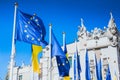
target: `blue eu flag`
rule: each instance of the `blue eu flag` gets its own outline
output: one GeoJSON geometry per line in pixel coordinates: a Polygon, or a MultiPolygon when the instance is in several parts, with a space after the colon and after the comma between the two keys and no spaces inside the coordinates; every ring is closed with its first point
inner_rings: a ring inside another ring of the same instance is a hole
{"type": "Polygon", "coordinates": [[[62,49],[55,36],[53,32],[52,33],[52,46],[51,44],[52,48],[52,52],[51,56],[54,57],[55,56],[59,56],[66,57],[66,56],[62,49]]]}
{"type": "Polygon", "coordinates": [[[16,32],[16,34],[15,39],[21,41],[27,42],[27,43],[39,45],[44,46],[48,45],[47,44],[47,43],[44,39],[44,38],[46,34],[45,28],[43,22],[42,21],[38,16],[34,15],[27,14],[19,10],[18,9],[17,17],[16,32]]]}
{"type": "Polygon", "coordinates": [[[68,76],[69,76],[70,65],[68,60],[60,45],[57,40],[52,31],[52,54],[51,55],[52,57],[56,56],[56,59],[58,67],[59,74],[61,77],[68,76]]]}
{"type": "Polygon", "coordinates": [[[56,56],[57,63],[58,67],[59,75],[62,76],[60,77],[69,76],[69,72],[70,66],[68,59],[64,57],[58,56],[56,56]]]}

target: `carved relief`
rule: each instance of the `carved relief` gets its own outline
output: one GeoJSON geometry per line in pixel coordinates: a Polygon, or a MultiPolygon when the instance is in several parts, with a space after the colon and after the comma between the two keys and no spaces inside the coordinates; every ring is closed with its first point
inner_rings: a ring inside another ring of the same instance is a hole
{"type": "Polygon", "coordinates": [[[116,25],[114,21],[114,19],[112,15],[112,13],[110,13],[111,17],[109,23],[108,23],[107,36],[109,38],[109,42],[110,41],[112,46],[117,46],[118,42],[118,36],[117,38],[118,35],[116,25]]]}
{"type": "Polygon", "coordinates": [[[93,32],[93,38],[95,39],[99,39],[100,35],[99,30],[98,28],[95,28],[93,32]]]}
{"type": "Polygon", "coordinates": [[[87,39],[91,39],[93,34],[94,33],[91,33],[87,31],[87,39]]]}
{"type": "Polygon", "coordinates": [[[83,19],[81,19],[81,28],[79,25],[79,30],[77,34],[79,35],[77,36],[81,39],[85,39],[86,37],[87,32],[86,34],[86,28],[83,23],[83,19]]]}

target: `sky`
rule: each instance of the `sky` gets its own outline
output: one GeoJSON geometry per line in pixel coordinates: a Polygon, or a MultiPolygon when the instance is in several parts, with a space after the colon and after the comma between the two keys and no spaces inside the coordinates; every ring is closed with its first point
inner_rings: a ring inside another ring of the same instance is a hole
{"type": "MultiPolygon", "coordinates": [[[[80,19],[83,18],[84,22],[84,24],[86,27],[88,31],[90,31],[94,29],[96,27],[103,29],[105,25],[107,27],[109,19],[110,19],[110,12],[112,12],[114,18],[117,26],[118,30],[120,30],[120,4],[119,6],[120,1],[118,0],[0,0],[0,80],[4,80],[6,74],[8,69],[8,65],[10,61],[11,50],[12,38],[13,25],[14,7],[14,3],[17,2],[18,2],[18,8],[24,12],[29,14],[33,14],[36,13],[42,20],[45,26],[46,30],[46,35],[45,39],[48,43],[49,27],[49,23],[52,23],[52,28],[56,37],[61,45],[62,45],[62,33],[63,31],[66,32],[66,43],[69,44],[73,42],[77,37],[78,26],[80,25],[80,19]]],[[[31,64],[31,44],[26,43],[17,41],[15,45],[16,45],[16,51],[15,60],[17,67],[18,65],[19,67],[24,60],[25,65],[27,65],[31,64]]]]}

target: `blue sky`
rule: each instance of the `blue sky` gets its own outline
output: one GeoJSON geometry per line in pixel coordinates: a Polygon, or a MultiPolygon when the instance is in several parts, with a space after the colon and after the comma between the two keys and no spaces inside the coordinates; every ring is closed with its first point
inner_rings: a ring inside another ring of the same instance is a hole
{"type": "MultiPolygon", "coordinates": [[[[33,14],[35,13],[43,20],[46,30],[47,33],[45,38],[48,43],[48,37],[49,33],[48,32],[49,28],[48,27],[49,23],[52,23],[53,27],[52,27],[57,39],[58,39],[60,44],[62,45],[62,32],[65,31],[66,33],[66,43],[68,44],[74,42],[74,39],[78,37],[77,36],[78,25],[80,25],[80,19],[83,18],[85,26],[86,26],[88,31],[90,31],[94,29],[96,27],[103,29],[104,26],[107,26],[108,22],[110,18],[110,11],[112,12],[118,29],[120,30],[120,4],[119,6],[120,1],[118,0],[0,0],[0,76],[3,80],[7,71],[7,67],[10,60],[12,39],[13,20],[14,6],[14,2],[16,2],[17,1],[19,5],[18,8],[24,12],[26,13],[33,14]]],[[[27,43],[17,41],[16,46],[16,53],[15,57],[16,65],[21,65],[21,62],[24,61],[26,65],[27,65],[31,63],[31,45],[27,43]]]]}

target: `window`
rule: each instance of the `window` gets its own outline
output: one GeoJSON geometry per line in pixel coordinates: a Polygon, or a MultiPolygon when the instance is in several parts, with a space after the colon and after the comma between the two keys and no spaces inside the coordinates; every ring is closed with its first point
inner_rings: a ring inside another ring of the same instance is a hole
{"type": "Polygon", "coordinates": [[[94,60],[90,60],[90,65],[93,66],[94,64],[94,60]]]}
{"type": "Polygon", "coordinates": [[[94,60],[92,58],[90,61],[90,69],[91,79],[94,79],[95,73],[95,67],[94,60]]]}
{"type": "Polygon", "coordinates": [[[103,57],[103,63],[104,65],[108,64],[108,61],[106,56],[104,59],[103,57]]]}

